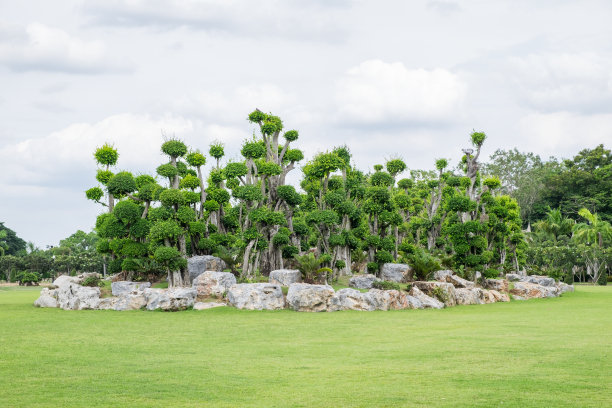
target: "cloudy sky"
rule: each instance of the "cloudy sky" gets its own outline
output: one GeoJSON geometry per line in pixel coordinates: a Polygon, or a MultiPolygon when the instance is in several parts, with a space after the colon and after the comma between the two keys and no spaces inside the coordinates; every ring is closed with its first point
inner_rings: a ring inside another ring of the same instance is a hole
{"type": "Polygon", "coordinates": [[[612,142],[612,2],[605,0],[414,1],[286,0],[160,0],[18,1],[0,0],[0,220],[24,238],[44,248],[80,229],[89,231],[102,208],[84,198],[84,190],[96,185],[93,149],[107,141],[115,144],[120,154],[118,169],[152,173],[163,158],[158,150],[164,134],[178,136],[191,146],[207,151],[210,141],[223,141],[229,158],[237,157],[242,141],[253,134],[254,128],[244,119],[256,107],[283,117],[286,127],[300,130],[298,145],[308,157],[342,143],[350,146],[357,166],[365,169],[390,157],[402,157],[410,168],[432,168],[435,157],[457,159],[472,129],[485,131],[489,136],[484,153],[488,155],[498,148],[517,148],[547,156],[568,157],[579,149],[612,142]]]}

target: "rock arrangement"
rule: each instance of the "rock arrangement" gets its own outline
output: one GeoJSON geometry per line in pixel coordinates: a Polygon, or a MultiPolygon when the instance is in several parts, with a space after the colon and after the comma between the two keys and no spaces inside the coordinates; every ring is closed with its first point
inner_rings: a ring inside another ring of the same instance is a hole
{"type": "MultiPolygon", "coordinates": [[[[39,307],[55,307],[67,310],[101,309],[122,311],[139,309],[174,311],[189,309],[202,310],[229,305],[239,309],[256,310],[277,310],[286,308],[302,312],[330,312],[346,310],[366,311],[416,309],[439,309],[461,305],[471,305],[510,301],[511,297],[517,300],[554,297],[575,289],[571,286],[545,276],[508,274],[505,279],[482,279],[482,287],[456,275],[451,271],[438,271],[435,275],[436,281],[414,281],[409,291],[372,289],[372,284],[380,279],[372,275],[355,275],[350,280],[350,287],[335,291],[331,286],[300,283],[299,271],[280,270],[270,273],[269,283],[237,283],[231,272],[205,271],[196,276],[191,288],[153,289],[149,283],[142,283],[121,281],[112,283],[112,297],[100,298],[100,288],[82,286],[83,281],[92,274],[86,274],[75,277],[61,276],[54,281],[51,287],[43,289],[34,304],[39,307]],[[288,286],[287,296],[283,294],[282,286],[288,286]]],[[[402,267],[389,270],[385,277],[404,280],[410,271],[402,267]]]]}

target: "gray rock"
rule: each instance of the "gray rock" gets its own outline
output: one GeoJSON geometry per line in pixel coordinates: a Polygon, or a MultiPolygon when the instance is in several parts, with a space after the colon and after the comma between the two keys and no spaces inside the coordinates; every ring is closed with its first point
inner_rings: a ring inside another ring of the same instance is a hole
{"type": "Polygon", "coordinates": [[[58,303],[56,297],[55,290],[49,290],[48,288],[44,288],[41,290],[40,297],[34,302],[34,306],[44,308],[58,308],[58,303]]]}
{"type": "Polygon", "coordinates": [[[145,297],[144,292],[136,292],[124,294],[118,297],[114,303],[112,308],[117,311],[138,310],[144,308],[147,304],[147,300],[145,297]]]}
{"type": "Polygon", "coordinates": [[[452,270],[441,270],[434,272],[434,279],[439,281],[446,282],[447,280],[446,281],[447,276],[451,276],[455,274],[454,273],[452,270]]]}
{"type": "Polygon", "coordinates": [[[413,287],[416,287],[426,294],[431,297],[438,297],[434,294],[439,291],[442,292],[443,299],[438,299],[444,302],[446,307],[451,307],[456,305],[456,301],[455,288],[451,283],[444,282],[430,281],[417,281],[413,283],[413,287]]]}
{"type": "Polygon", "coordinates": [[[154,310],[159,309],[167,311],[174,311],[183,310],[193,306],[197,292],[195,288],[189,288],[175,287],[177,288],[159,289],[148,288],[144,290],[144,295],[147,302],[146,307],[149,310],[154,310]]]}
{"type": "Polygon", "coordinates": [[[482,300],[484,300],[484,303],[490,304],[488,303],[494,303],[497,301],[496,298],[492,292],[494,291],[483,289],[482,290],[482,300]]]}
{"type": "Polygon", "coordinates": [[[555,284],[558,290],[558,294],[560,295],[567,292],[574,292],[574,287],[573,285],[569,285],[563,282],[559,282],[555,284]]]}
{"type": "Polygon", "coordinates": [[[405,293],[395,290],[383,290],[373,289],[368,292],[364,293],[352,288],[344,288],[335,293],[330,300],[328,311],[349,310],[367,311],[382,310],[399,310],[409,308],[418,308],[418,300],[413,298],[412,304],[409,302],[405,293]]]}
{"type": "Polygon", "coordinates": [[[327,310],[334,294],[334,291],[332,287],[327,285],[315,285],[300,283],[295,283],[290,285],[287,297],[287,302],[289,307],[296,311],[315,312],[322,312],[327,310]]]}
{"type": "Polygon", "coordinates": [[[459,288],[473,288],[475,287],[475,283],[471,281],[467,280],[464,279],[456,275],[448,275],[446,277],[445,276],[446,282],[451,283],[454,287],[459,288]]]}
{"type": "Polygon", "coordinates": [[[258,310],[275,310],[284,308],[285,302],[281,286],[279,285],[267,283],[256,283],[248,284],[236,284],[230,287],[227,296],[229,304],[239,309],[258,310]]]}
{"type": "Polygon", "coordinates": [[[495,290],[501,292],[508,292],[509,288],[509,281],[505,279],[485,279],[483,283],[483,286],[488,289],[495,290]]]}
{"type": "Polygon", "coordinates": [[[485,303],[483,299],[483,295],[481,294],[482,290],[476,288],[477,290],[473,288],[457,288],[455,291],[456,301],[457,305],[468,305],[481,304],[485,303]]]}
{"type": "Polygon", "coordinates": [[[522,276],[517,274],[511,273],[507,274],[506,275],[506,279],[510,282],[516,282],[521,281],[522,277],[522,276]]]}
{"type": "Polygon", "coordinates": [[[197,290],[197,295],[198,299],[201,299],[209,297],[215,297],[220,298],[224,296],[231,286],[236,284],[236,278],[232,273],[226,272],[205,271],[194,279],[192,286],[197,290]]]}
{"type": "Polygon", "coordinates": [[[349,279],[349,286],[353,288],[360,289],[370,289],[373,287],[373,283],[377,281],[382,281],[374,275],[370,274],[364,274],[362,275],[355,275],[349,279]]]}
{"type": "Polygon", "coordinates": [[[293,283],[297,283],[301,282],[301,272],[298,270],[281,269],[275,270],[270,272],[269,279],[269,283],[276,284],[283,286],[287,286],[287,287],[293,283]]]}
{"type": "Polygon", "coordinates": [[[417,287],[413,286],[410,292],[410,296],[416,298],[420,303],[421,301],[422,308],[426,308],[441,309],[445,306],[442,302],[425,294],[417,287]]]}
{"type": "Polygon", "coordinates": [[[58,282],[59,286],[55,290],[57,302],[59,307],[65,310],[74,310],[97,309],[100,302],[100,289],[97,287],[86,287],[75,283],[71,283],[69,280],[65,279],[58,282]]]}
{"type": "Polygon", "coordinates": [[[556,297],[559,293],[559,289],[555,286],[545,286],[529,282],[515,282],[513,289],[510,290],[510,293],[512,293],[514,298],[518,296],[525,299],[538,298],[545,298],[556,297]]]}
{"type": "Polygon", "coordinates": [[[51,286],[51,288],[58,288],[61,286],[65,286],[71,284],[80,284],[81,280],[77,277],[76,276],[60,275],[59,277],[54,280],[51,286]]]}
{"type": "Polygon", "coordinates": [[[222,307],[227,306],[225,303],[213,302],[196,302],[193,307],[193,310],[205,310],[218,307],[222,307]]]}
{"type": "Polygon", "coordinates": [[[405,282],[412,276],[412,270],[410,266],[406,264],[386,263],[382,265],[381,276],[382,280],[400,283],[405,282]]]}
{"type": "Polygon", "coordinates": [[[521,281],[526,282],[532,283],[544,286],[555,286],[555,281],[554,279],[547,276],[531,275],[523,277],[522,277],[521,281]]]}
{"type": "Polygon", "coordinates": [[[111,297],[107,298],[101,298],[98,307],[99,310],[113,310],[115,306],[118,299],[117,297],[111,297]]]}
{"type": "Polygon", "coordinates": [[[376,310],[376,306],[373,301],[371,294],[369,292],[363,293],[355,289],[349,288],[345,288],[335,292],[335,293],[330,300],[328,311],[352,310],[365,311],[371,311],[376,310]]]}
{"type": "Polygon", "coordinates": [[[216,271],[220,272],[224,270],[226,266],[225,262],[220,258],[209,255],[205,255],[203,256],[194,256],[188,259],[188,264],[187,266],[191,282],[197,277],[206,271],[216,271]]]}
{"type": "Polygon", "coordinates": [[[150,282],[142,282],[120,281],[115,282],[111,283],[112,296],[119,296],[130,293],[135,292],[141,292],[145,290],[144,289],[152,287],[150,282]]]}

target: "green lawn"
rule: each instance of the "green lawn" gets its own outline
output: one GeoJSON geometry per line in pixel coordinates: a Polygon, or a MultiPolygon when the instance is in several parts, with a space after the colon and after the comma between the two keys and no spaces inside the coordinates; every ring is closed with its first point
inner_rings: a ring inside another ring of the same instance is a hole
{"type": "Polygon", "coordinates": [[[72,311],[33,308],[32,303],[38,295],[39,288],[0,288],[0,407],[248,407],[415,407],[608,407],[612,405],[612,287],[579,286],[576,293],[553,299],[459,307],[443,310],[376,312],[297,313],[292,311],[252,312],[227,308],[173,313],[154,312],[72,311]]]}

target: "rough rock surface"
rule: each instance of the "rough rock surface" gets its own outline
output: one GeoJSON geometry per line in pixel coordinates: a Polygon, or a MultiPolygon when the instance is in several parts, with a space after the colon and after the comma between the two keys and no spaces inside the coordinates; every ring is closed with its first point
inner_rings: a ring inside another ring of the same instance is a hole
{"type": "Polygon", "coordinates": [[[65,279],[57,283],[59,284],[55,292],[56,297],[59,307],[65,310],[74,310],[97,309],[100,301],[100,289],[97,287],[86,287],[65,279]]]}
{"type": "Polygon", "coordinates": [[[56,298],[55,289],[51,290],[47,288],[43,288],[41,291],[40,296],[34,303],[35,307],[48,308],[54,308],[58,307],[58,303],[56,298]]]}
{"type": "Polygon", "coordinates": [[[197,277],[206,271],[216,271],[220,272],[224,270],[226,266],[225,262],[220,258],[209,255],[204,255],[202,256],[194,256],[188,259],[188,264],[187,266],[191,282],[197,277]]]}
{"type": "Polygon", "coordinates": [[[417,281],[413,283],[413,287],[416,287],[426,294],[431,297],[436,297],[433,292],[440,290],[443,292],[443,299],[438,299],[444,302],[446,307],[451,307],[456,305],[456,300],[455,287],[451,283],[434,281],[417,281]]]}
{"type": "Polygon", "coordinates": [[[488,289],[495,290],[501,292],[508,292],[509,288],[509,284],[508,280],[504,279],[485,279],[483,283],[484,283],[484,287],[488,289]]]}
{"type": "Polygon", "coordinates": [[[301,282],[301,272],[298,270],[280,269],[278,270],[274,270],[270,272],[269,279],[269,283],[276,284],[283,286],[288,286],[293,283],[297,283],[301,282]]]}
{"type": "Polygon", "coordinates": [[[135,292],[141,292],[145,289],[151,287],[151,282],[142,282],[120,281],[115,282],[111,283],[112,296],[119,296],[130,293],[135,292]]]}
{"type": "Polygon", "coordinates": [[[349,288],[344,288],[335,293],[330,300],[328,311],[352,310],[367,311],[371,311],[376,310],[376,307],[372,300],[372,296],[369,292],[363,293],[355,289],[349,288]]]}
{"type": "Polygon", "coordinates": [[[456,305],[464,305],[483,304],[484,302],[482,294],[481,295],[482,290],[478,288],[458,288],[455,290],[456,300],[456,305]]]}
{"type": "Polygon", "coordinates": [[[236,277],[231,273],[227,272],[205,271],[205,272],[196,277],[193,281],[192,287],[197,290],[197,298],[201,299],[209,297],[216,297],[221,298],[228,291],[231,286],[236,284],[236,277]]]}
{"type": "Polygon", "coordinates": [[[475,287],[475,283],[471,281],[462,278],[456,275],[448,275],[445,277],[446,281],[446,282],[450,283],[456,288],[473,288],[475,287]]]}
{"type": "Polygon", "coordinates": [[[416,298],[421,304],[423,308],[443,309],[445,305],[442,302],[425,294],[417,287],[413,286],[410,292],[410,297],[416,298]]]}
{"type": "Polygon", "coordinates": [[[509,296],[507,293],[503,293],[493,289],[492,289],[488,292],[492,295],[495,300],[495,302],[509,302],[510,300],[509,296]]]}
{"type": "Polygon", "coordinates": [[[370,274],[364,274],[362,275],[355,275],[349,279],[349,286],[353,288],[360,289],[370,289],[373,287],[373,283],[377,281],[382,281],[374,275],[370,274]]]}
{"type": "Polygon", "coordinates": [[[446,282],[447,281],[446,278],[448,276],[454,275],[454,272],[451,270],[440,270],[435,272],[434,273],[434,279],[438,281],[446,282]]]}
{"type": "Polygon", "coordinates": [[[326,285],[315,285],[300,283],[295,283],[291,285],[290,284],[287,296],[287,303],[289,307],[296,311],[317,312],[327,311],[334,293],[333,287],[326,285]]]}
{"type": "Polygon", "coordinates": [[[405,282],[410,279],[413,273],[411,267],[406,264],[386,263],[382,265],[381,276],[382,280],[400,283],[405,282]]]}
{"type": "Polygon", "coordinates": [[[574,287],[573,285],[569,285],[563,282],[559,282],[555,284],[558,289],[558,294],[560,295],[566,292],[572,292],[574,291],[574,287]]]}
{"type": "Polygon", "coordinates": [[[195,288],[186,288],[176,287],[178,288],[158,289],[149,288],[144,290],[144,294],[146,301],[146,308],[149,310],[154,310],[159,309],[167,311],[176,311],[186,309],[194,305],[197,292],[195,288]]]}
{"type": "Polygon", "coordinates": [[[513,273],[507,273],[505,277],[509,282],[513,282],[522,281],[520,280],[524,277],[523,276],[513,273]]]}
{"type": "Polygon", "coordinates": [[[236,284],[230,287],[227,293],[227,298],[230,304],[235,307],[240,309],[257,310],[270,310],[283,309],[285,305],[282,289],[280,285],[268,283],[256,283],[246,284],[236,284]]]}
{"type": "Polygon", "coordinates": [[[487,304],[496,302],[496,299],[492,292],[492,291],[484,289],[483,289],[481,293],[482,293],[482,300],[484,300],[484,303],[488,303],[487,304]]]}
{"type": "Polygon", "coordinates": [[[527,282],[536,284],[544,286],[553,286],[555,285],[555,281],[554,279],[547,276],[531,275],[523,277],[522,277],[521,281],[523,282],[527,282]]]}
{"type": "Polygon", "coordinates": [[[218,307],[222,307],[227,306],[225,303],[215,302],[196,302],[193,307],[193,310],[205,310],[218,307]]]}
{"type": "Polygon", "coordinates": [[[538,298],[557,297],[559,290],[556,286],[545,286],[529,282],[515,282],[513,289],[509,292],[514,295],[524,299],[538,298]]]}

